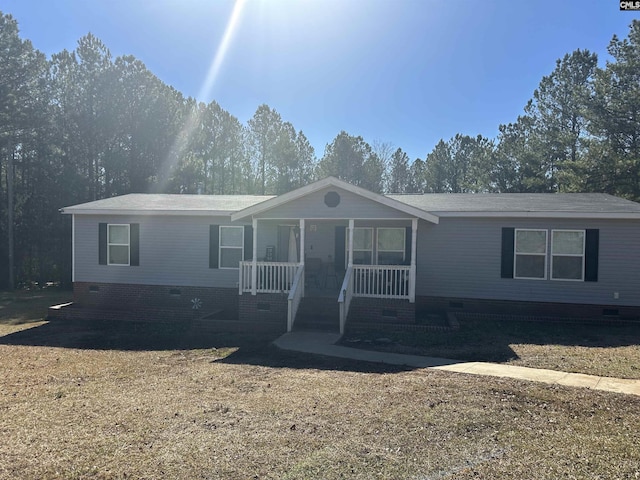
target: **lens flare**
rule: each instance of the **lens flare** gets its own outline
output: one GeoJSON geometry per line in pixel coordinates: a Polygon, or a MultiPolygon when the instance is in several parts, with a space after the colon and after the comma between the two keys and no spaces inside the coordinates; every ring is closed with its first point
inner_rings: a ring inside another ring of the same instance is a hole
{"type": "MultiPolygon", "coordinates": [[[[166,189],[172,170],[177,164],[190,142],[192,136],[200,121],[200,110],[197,101],[188,115],[180,132],[175,139],[162,165],[155,190],[161,192],[166,189]]],[[[240,20],[246,0],[236,0],[228,22],[222,39],[217,49],[208,71],[205,79],[199,91],[198,98],[207,98],[212,90],[221,68],[240,20]]]]}

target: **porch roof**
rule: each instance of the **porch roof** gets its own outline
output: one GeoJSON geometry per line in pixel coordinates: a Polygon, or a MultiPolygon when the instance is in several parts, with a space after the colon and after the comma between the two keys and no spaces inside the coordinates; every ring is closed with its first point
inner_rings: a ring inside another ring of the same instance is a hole
{"type": "MultiPolygon", "coordinates": [[[[380,204],[404,213],[413,218],[419,218],[435,224],[439,223],[439,217],[425,210],[387,196],[381,195],[345,182],[334,177],[328,177],[323,179],[289,192],[253,205],[231,214],[232,221],[240,220],[266,212],[279,206],[294,201],[312,193],[319,191],[328,187],[338,188],[380,204]]],[[[301,218],[306,217],[301,212],[301,218]]]]}

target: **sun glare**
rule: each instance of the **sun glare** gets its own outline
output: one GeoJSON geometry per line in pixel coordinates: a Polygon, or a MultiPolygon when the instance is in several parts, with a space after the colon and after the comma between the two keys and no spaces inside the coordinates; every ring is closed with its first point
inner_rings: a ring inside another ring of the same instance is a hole
{"type": "MultiPolygon", "coordinates": [[[[226,26],[223,36],[212,60],[205,79],[198,93],[197,99],[208,98],[213,88],[229,48],[244,8],[246,0],[236,0],[232,11],[226,26]]],[[[172,146],[165,159],[161,174],[159,178],[159,183],[156,188],[159,191],[164,191],[168,182],[172,168],[175,167],[199,122],[199,115],[197,107],[188,116],[180,133],[174,141],[172,146]]]]}

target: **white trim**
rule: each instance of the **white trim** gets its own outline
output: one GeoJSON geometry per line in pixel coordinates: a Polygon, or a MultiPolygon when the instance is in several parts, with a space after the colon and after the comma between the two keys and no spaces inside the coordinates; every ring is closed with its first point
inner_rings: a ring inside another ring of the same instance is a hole
{"type": "Polygon", "coordinates": [[[586,243],[586,229],[552,229],[550,239],[550,280],[557,281],[584,282],[585,272],[586,243]],[[582,233],[582,254],[553,254],[553,237],[555,232],[575,232],[582,233]],[[554,256],[563,257],[578,257],[582,259],[581,266],[581,270],[582,274],[580,279],[564,278],[554,278],[553,273],[553,264],[554,256]]]}
{"type": "Polygon", "coordinates": [[[116,209],[112,208],[108,209],[74,209],[74,207],[67,207],[64,209],[60,209],[60,213],[64,214],[79,215],[130,215],[153,216],[230,216],[236,210],[191,210],[187,209],[181,210],[174,209],[168,210],[123,209],[116,209]]]}
{"type": "MultiPolygon", "coordinates": [[[[411,220],[416,217],[372,217],[368,218],[365,217],[361,218],[353,218],[354,221],[359,222],[391,221],[402,222],[411,220]]],[[[314,221],[340,222],[351,219],[349,217],[310,217],[306,214],[303,218],[314,221]]],[[[260,217],[260,220],[268,221],[289,222],[297,222],[301,217],[284,217],[280,218],[276,217],[260,217]]]]}
{"type": "Polygon", "coordinates": [[[76,282],[75,281],[75,215],[72,215],[72,283],[76,282]]]}
{"type": "Polygon", "coordinates": [[[244,261],[244,226],[234,225],[219,225],[218,256],[218,268],[221,269],[237,270],[240,266],[234,267],[226,267],[222,266],[222,249],[239,249],[241,252],[241,257],[240,261],[244,261]],[[234,246],[222,245],[222,229],[225,228],[240,229],[242,233],[240,246],[234,246]]]}
{"type": "Polygon", "coordinates": [[[114,224],[107,223],[107,236],[106,240],[107,258],[107,266],[130,266],[131,254],[131,237],[130,224],[122,224],[112,223],[114,224]],[[111,263],[110,246],[126,246],[128,250],[127,263],[111,263]],[[113,243],[110,242],[110,229],[112,226],[119,227],[123,226],[127,228],[127,237],[128,242],[127,244],[113,243]]]}
{"type": "Polygon", "coordinates": [[[604,212],[540,212],[518,211],[497,212],[489,211],[470,212],[466,211],[434,211],[433,213],[439,217],[478,217],[501,218],[542,218],[547,219],[551,218],[572,219],[640,219],[640,213],[604,212]]]}
{"type": "Polygon", "coordinates": [[[547,278],[548,253],[549,249],[548,245],[549,241],[548,229],[528,228],[516,228],[514,231],[514,249],[513,256],[514,254],[513,277],[514,279],[535,280],[546,280],[547,278]],[[542,253],[517,253],[517,233],[520,231],[527,231],[544,232],[545,234],[544,270],[544,277],[522,277],[516,275],[517,269],[517,255],[526,256],[543,256],[542,253]]]}
{"type": "Polygon", "coordinates": [[[328,187],[339,188],[352,193],[389,207],[436,224],[438,223],[438,217],[432,214],[420,209],[399,201],[370,191],[353,185],[333,177],[326,178],[273,198],[238,211],[231,214],[232,221],[234,221],[261,213],[328,187]]]}
{"type": "MultiPolygon", "coordinates": [[[[432,211],[427,213],[437,218],[442,217],[468,217],[473,218],[477,217],[498,218],[550,218],[573,219],[640,219],[640,213],[626,212],[545,212],[511,211],[504,212],[486,211],[471,212],[467,211],[432,211]]],[[[234,214],[240,212],[236,210],[153,210],[100,209],[72,210],[73,206],[61,209],[59,213],[73,215],[121,215],[154,216],[211,216],[230,217],[234,221],[241,217],[232,218],[234,214]]],[[[407,219],[402,217],[392,218],[375,218],[365,218],[361,220],[398,220],[407,219]]],[[[265,220],[298,220],[298,217],[282,218],[260,217],[265,220]]],[[[317,217],[312,220],[340,220],[340,218],[333,218],[317,217]]],[[[414,207],[423,214],[418,216],[421,219],[426,212],[414,207]]],[[[424,219],[433,223],[440,223],[429,219],[424,219]]],[[[308,219],[312,219],[308,215],[304,215],[308,219]]]]}

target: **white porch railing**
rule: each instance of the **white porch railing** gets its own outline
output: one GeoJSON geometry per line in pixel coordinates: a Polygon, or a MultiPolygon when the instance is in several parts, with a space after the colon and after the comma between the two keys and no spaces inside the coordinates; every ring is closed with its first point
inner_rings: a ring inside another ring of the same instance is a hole
{"type": "MultiPolygon", "coordinates": [[[[289,292],[293,283],[299,263],[279,262],[257,262],[256,289],[256,293],[274,293],[289,292]]],[[[239,271],[239,293],[248,292],[252,292],[253,288],[252,279],[252,273],[253,261],[241,261],[239,271]]]]}
{"type": "Polygon", "coordinates": [[[364,297],[410,299],[410,285],[411,267],[402,265],[353,265],[353,296],[364,297]]]}
{"type": "Polygon", "coordinates": [[[287,332],[291,332],[293,327],[298,308],[304,295],[305,282],[304,273],[304,265],[300,264],[297,268],[288,298],[288,309],[287,332]]]}
{"type": "Polygon", "coordinates": [[[338,300],[340,311],[340,335],[344,334],[345,326],[353,294],[353,283],[352,281],[353,267],[348,267],[345,275],[338,300]]]}

